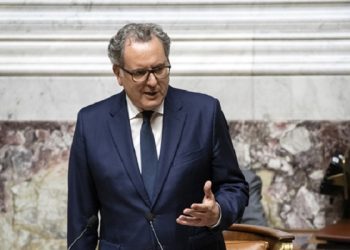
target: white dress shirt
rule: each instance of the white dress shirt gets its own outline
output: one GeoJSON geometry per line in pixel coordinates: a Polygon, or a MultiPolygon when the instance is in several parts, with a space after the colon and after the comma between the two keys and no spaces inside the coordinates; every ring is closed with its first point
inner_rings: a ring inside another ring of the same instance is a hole
{"type": "MultiPolygon", "coordinates": [[[[140,172],[142,172],[141,163],[140,136],[140,132],[143,121],[142,111],[133,104],[128,96],[126,95],[127,106],[129,117],[130,124],[133,143],[138,164],[140,172]]],[[[159,157],[162,137],[163,119],[164,105],[163,101],[160,106],[155,109],[151,117],[151,124],[152,130],[155,140],[157,151],[158,159],[159,157]]]]}

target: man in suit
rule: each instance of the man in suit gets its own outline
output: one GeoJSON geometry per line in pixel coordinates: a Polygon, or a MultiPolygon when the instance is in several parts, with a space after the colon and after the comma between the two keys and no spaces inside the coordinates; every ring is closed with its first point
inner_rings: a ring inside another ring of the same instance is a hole
{"type": "Polygon", "coordinates": [[[119,84],[123,87],[123,91],[109,98],[84,108],[79,112],[70,156],[68,178],[68,245],[75,249],[94,249],[99,239],[99,249],[104,250],[114,249],[125,250],[224,250],[225,246],[221,231],[225,229],[241,217],[248,200],[248,186],[238,165],[225,118],[217,100],[209,96],[173,88],[169,84],[170,63],[169,58],[170,38],[157,24],[138,24],[132,23],[122,27],[110,41],[108,53],[113,65],[113,70],[119,84]],[[89,217],[100,214],[99,238],[97,229],[90,227],[80,236],[86,227],[89,217]]]}
{"type": "Polygon", "coordinates": [[[249,186],[249,205],[246,207],[241,220],[241,223],[255,225],[264,226],[268,226],[263,206],[261,202],[262,196],[261,191],[262,193],[262,183],[261,179],[254,171],[247,169],[242,169],[242,172],[249,186]]]}

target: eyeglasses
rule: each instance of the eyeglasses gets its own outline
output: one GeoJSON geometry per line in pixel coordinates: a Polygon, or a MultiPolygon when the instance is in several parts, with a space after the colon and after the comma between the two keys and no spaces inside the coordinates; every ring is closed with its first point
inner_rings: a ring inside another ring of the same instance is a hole
{"type": "Polygon", "coordinates": [[[165,66],[161,66],[150,69],[141,69],[133,71],[126,70],[126,69],[120,66],[119,66],[122,70],[126,72],[132,76],[133,81],[138,83],[145,82],[148,80],[150,73],[151,73],[158,79],[163,79],[168,77],[170,72],[171,65],[167,65],[165,66]]]}

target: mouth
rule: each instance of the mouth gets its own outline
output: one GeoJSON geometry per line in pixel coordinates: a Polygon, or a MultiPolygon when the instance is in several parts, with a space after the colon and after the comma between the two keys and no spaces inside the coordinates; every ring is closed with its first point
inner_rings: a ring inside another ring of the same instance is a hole
{"type": "Polygon", "coordinates": [[[157,92],[155,91],[148,91],[150,92],[145,92],[145,95],[152,97],[156,96],[157,94],[157,92]]]}

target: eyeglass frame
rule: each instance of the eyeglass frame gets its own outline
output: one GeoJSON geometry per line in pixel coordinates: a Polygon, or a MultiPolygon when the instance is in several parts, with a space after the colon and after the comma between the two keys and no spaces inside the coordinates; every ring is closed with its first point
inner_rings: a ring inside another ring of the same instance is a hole
{"type": "Polygon", "coordinates": [[[119,65],[115,65],[117,66],[130,75],[132,79],[135,83],[139,83],[146,82],[149,78],[150,74],[152,73],[157,80],[164,79],[169,76],[171,67],[171,65],[164,65],[160,66],[150,69],[144,69],[134,70],[134,72],[130,71],[119,65]],[[141,71],[139,70],[143,70],[147,72],[147,76],[145,80],[139,81],[135,80],[134,77],[135,71],[141,71]],[[156,70],[160,68],[168,68],[168,72],[169,71],[167,76],[163,78],[158,78],[155,73],[155,69],[156,70]]]}

